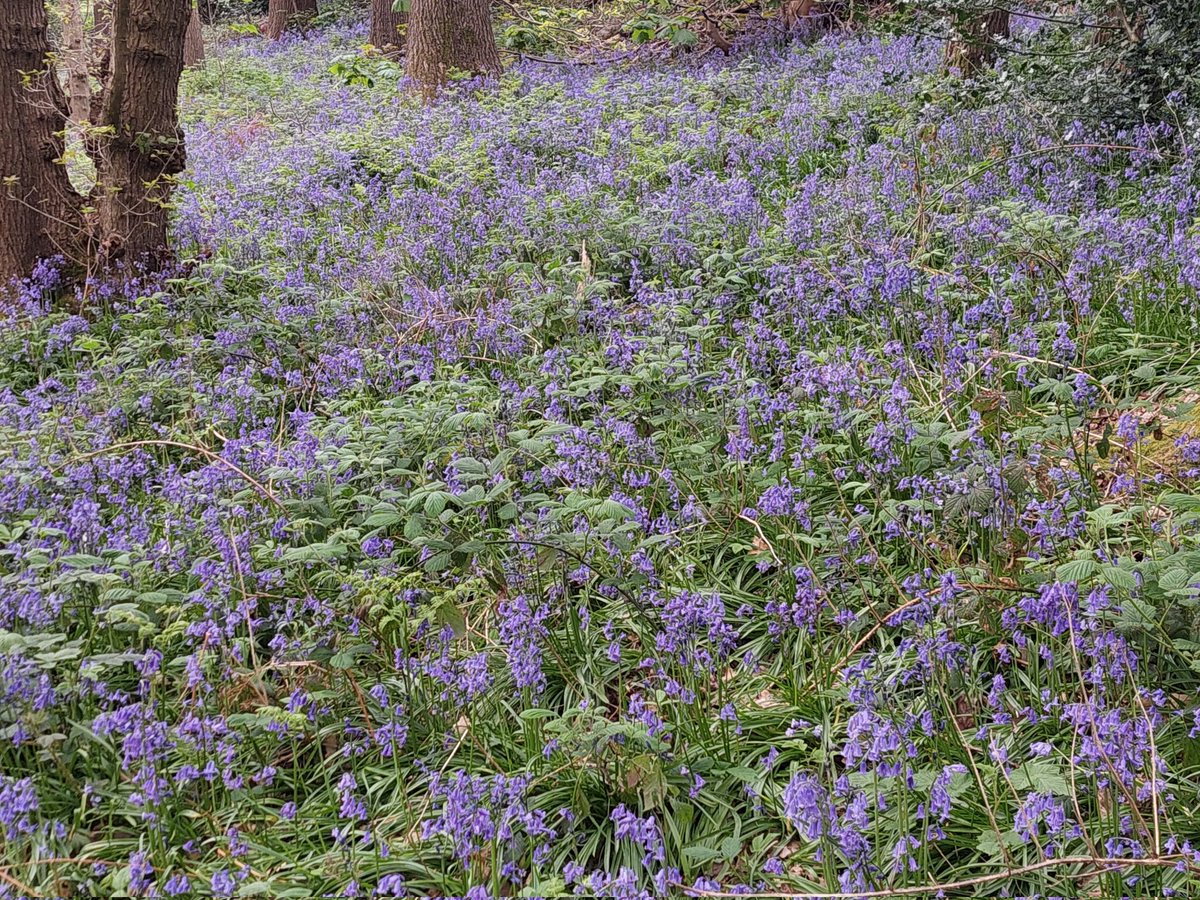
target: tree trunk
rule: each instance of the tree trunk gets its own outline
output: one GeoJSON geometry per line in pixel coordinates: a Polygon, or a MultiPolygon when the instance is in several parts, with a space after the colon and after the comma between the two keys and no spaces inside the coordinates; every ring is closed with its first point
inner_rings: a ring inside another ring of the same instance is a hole
{"type": "Polygon", "coordinates": [[[48,64],[49,44],[44,0],[4,0],[0,5],[0,132],[0,282],[28,274],[37,260],[59,254],[72,257],[81,233],[78,206],[79,196],[71,188],[65,167],[59,162],[64,152],[62,137],[67,125],[68,106],[54,71],[48,64]]]}
{"type": "Polygon", "coordinates": [[[1100,23],[1103,27],[1097,29],[1092,43],[1096,46],[1108,45],[1119,41],[1126,41],[1130,44],[1140,43],[1144,36],[1145,18],[1140,13],[1131,21],[1121,0],[1117,0],[1108,5],[1100,18],[1100,23]]]}
{"type": "Polygon", "coordinates": [[[89,120],[93,123],[100,121],[103,109],[103,86],[108,83],[111,63],[111,38],[113,11],[112,6],[113,0],[94,0],[92,7],[93,18],[91,32],[89,36],[89,75],[102,89],[92,94],[89,120]]]}
{"type": "Polygon", "coordinates": [[[784,0],[781,6],[781,13],[782,23],[785,29],[790,30],[802,23],[806,23],[813,11],[815,0],[784,0]]]}
{"type": "Polygon", "coordinates": [[[185,68],[198,65],[204,61],[205,53],[201,23],[198,8],[193,7],[185,36],[183,62],[185,68]]]}
{"type": "Polygon", "coordinates": [[[393,11],[394,0],[372,0],[369,41],[372,45],[386,52],[389,48],[398,49],[403,47],[404,39],[398,28],[407,22],[407,13],[393,11]]]}
{"type": "Polygon", "coordinates": [[[972,75],[994,62],[998,45],[997,38],[1006,39],[1010,36],[1010,12],[1006,9],[992,7],[971,19],[960,34],[953,36],[947,46],[945,64],[946,69],[958,69],[964,77],[972,75]]]}
{"type": "Polygon", "coordinates": [[[115,0],[112,27],[112,62],[99,125],[106,129],[95,139],[100,194],[97,200],[101,238],[101,260],[108,262],[124,257],[134,263],[156,266],[166,258],[168,210],[166,204],[173,185],[173,176],[183,170],[186,159],[183,136],[177,117],[178,84],[183,65],[184,38],[192,11],[192,0],[115,0]]]}
{"type": "Polygon", "coordinates": [[[91,91],[89,77],[89,52],[86,42],[86,36],[80,0],[64,0],[64,42],[66,46],[66,58],[68,74],[68,96],[71,123],[78,128],[89,120],[91,108],[91,91]]]}
{"type": "Polygon", "coordinates": [[[407,39],[408,73],[427,100],[432,99],[446,82],[452,69],[474,74],[499,75],[501,66],[490,17],[490,0],[412,0],[407,39]]]}
{"type": "Polygon", "coordinates": [[[266,36],[273,40],[277,40],[286,32],[302,26],[314,17],[318,13],[317,0],[269,0],[267,23],[265,29],[266,36]]]}

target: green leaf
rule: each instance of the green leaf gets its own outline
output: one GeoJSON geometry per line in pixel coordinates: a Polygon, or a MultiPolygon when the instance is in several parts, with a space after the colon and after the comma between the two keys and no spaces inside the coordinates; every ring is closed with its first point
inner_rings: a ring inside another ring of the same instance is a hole
{"type": "Polygon", "coordinates": [[[71,568],[88,568],[106,565],[105,561],[101,558],[85,554],[72,554],[59,558],[61,564],[71,568]]]}
{"type": "Polygon", "coordinates": [[[536,885],[532,884],[523,888],[518,896],[531,898],[567,896],[571,893],[567,889],[566,881],[555,875],[554,877],[541,879],[536,885]]]}
{"type": "Polygon", "coordinates": [[[605,499],[596,507],[595,512],[598,517],[602,519],[620,519],[633,518],[634,512],[626,506],[612,499],[605,499]]]}
{"type": "Polygon", "coordinates": [[[1098,572],[1100,568],[1096,560],[1086,559],[1070,561],[1057,567],[1055,571],[1055,576],[1058,581],[1067,582],[1082,582],[1090,578],[1098,572]]]}
{"type": "Polygon", "coordinates": [[[448,626],[454,631],[456,636],[462,636],[466,631],[466,620],[464,614],[455,603],[448,601],[443,603],[438,607],[437,618],[439,625],[448,626]]]}
{"type": "Polygon", "coordinates": [[[709,862],[722,856],[722,852],[716,849],[699,845],[694,845],[683,849],[683,854],[687,859],[701,864],[709,862]]]}
{"type": "Polygon", "coordinates": [[[1010,776],[1014,787],[1019,791],[1033,791],[1061,796],[1069,795],[1070,786],[1059,765],[1049,760],[1031,760],[1014,770],[1010,776]]]}
{"type": "Polygon", "coordinates": [[[370,644],[356,644],[337,653],[330,659],[329,663],[333,668],[342,669],[349,669],[353,667],[360,656],[368,655],[372,652],[373,648],[370,644]]]}
{"type": "Polygon", "coordinates": [[[1137,587],[1137,582],[1133,572],[1127,569],[1117,566],[1106,565],[1101,568],[1101,573],[1105,580],[1112,586],[1128,591],[1134,591],[1137,587]]]}
{"type": "Polygon", "coordinates": [[[744,782],[752,782],[758,779],[760,773],[754,769],[742,766],[730,766],[723,769],[723,773],[730,775],[744,782]]]}
{"type": "Polygon", "coordinates": [[[437,518],[445,509],[450,495],[442,491],[436,491],[429,494],[426,499],[424,505],[424,511],[426,516],[430,518],[437,518]]]}
{"type": "Polygon", "coordinates": [[[1157,580],[1159,585],[1163,590],[1170,591],[1183,590],[1189,588],[1193,580],[1191,575],[1187,570],[1178,568],[1173,568],[1160,573],[1157,580]]]}
{"type": "Polygon", "coordinates": [[[1001,840],[1004,847],[1011,850],[1023,846],[1026,841],[1013,830],[1003,831],[998,837],[995,831],[989,829],[980,832],[976,847],[980,853],[990,857],[999,856],[1001,852],[1001,840]]]}
{"type": "Polygon", "coordinates": [[[426,520],[423,515],[418,514],[412,516],[405,522],[404,533],[405,538],[411,541],[415,540],[424,534],[424,527],[426,520]]]}
{"type": "Polygon", "coordinates": [[[384,527],[404,521],[405,517],[397,511],[385,511],[375,513],[369,516],[363,523],[363,527],[368,528],[373,528],[384,527]]]}
{"type": "Polygon", "coordinates": [[[720,849],[723,856],[726,861],[733,861],[740,852],[742,844],[738,838],[732,836],[728,836],[721,841],[720,849]]]}
{"type": "Polygon", "coordinates": [[[241,897],[262,896],[272,894],[272,885],[264,881],[256,881],[244,883],[239,887],[237,896],[241,897]]]}

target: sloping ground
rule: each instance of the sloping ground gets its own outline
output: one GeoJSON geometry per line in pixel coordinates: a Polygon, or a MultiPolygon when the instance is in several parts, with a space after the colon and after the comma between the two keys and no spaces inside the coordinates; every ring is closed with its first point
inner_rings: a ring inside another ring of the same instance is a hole
{"type": "Polygon", "coordinates": [[[265,49],[255,41],[226,45],[189,84],[189,170],[177,230],[194,263],[128,297],[94,288],[95,317],[46,312],[33,287],[0,336],[0,692],[0,822],[5,829],[0,896],[136,896],[665,895],[681,883],[712,891],[866,891],[972,880],[962,891],[1157,896],[1193,882],[1196,820],[1197,510],[1197,188],[1195,159],[1160,131],[1102,137],[1048,132],[1022,104],[976,110],[937,76],[938,46],[844,37],[659,69],[520,67],[493,87],[424,110],[403,94],[390,63],[349,58],[362,33],[350,30],[265,49]],[[1123,872],[1087,860],[1147,858],[1123,872]]]}

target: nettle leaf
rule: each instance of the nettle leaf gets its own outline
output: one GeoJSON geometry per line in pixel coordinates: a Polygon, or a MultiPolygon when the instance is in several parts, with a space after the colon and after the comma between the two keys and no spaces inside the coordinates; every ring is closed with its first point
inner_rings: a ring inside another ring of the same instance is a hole
{"type": "Polygon", "coordinates": [[[646,23],[640,23],[633,26],[630,31],[630,39],[633,43],[638,44],[646,43],[654,39],[657,30],[654,25],[646,23]]]}

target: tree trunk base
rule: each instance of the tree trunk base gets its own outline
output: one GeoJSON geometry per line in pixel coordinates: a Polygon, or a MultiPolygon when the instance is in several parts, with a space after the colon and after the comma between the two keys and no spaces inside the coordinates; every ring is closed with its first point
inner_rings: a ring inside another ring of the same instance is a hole
{"type": "Polygon", "coordinates": [[[0,185],[0,288],[12,278],[27,276],[39,260],[60,255],[71,261],[78,255],[83,235],[79,208],[81,199],[70,184],[65,166],[60,163],[65,151],[62,136],[67,129],[68,106],[56,74],[48,62],[50,51],[44,0],[4,0],[5,12],[0,22],[0,123],[0,173],[6,181],[0,185]]]}
{"type": "Polygon", "coordinates": [[[477,75],[498,76],[502,70],[490,17],[490,3],[486,0],[412,0],[407,41],[408,72],[426,100],[432,100],[456,71],[477,75]]]}
{"type": "Polygon", "coordinates": [[[957,70],[965,77],[971,76],[994,63],[1000,41],[1010,36],[1010,12],[1006,9],[993,8],[986,13],[975,18],[969,22],[962,34],[951,39],[947,45],[944,65],[947,70],[957,70]]]}
{"type": "Polygon", "coordinates": [[[278,40],[284,33],[302,28],[318,14],[317,0],[269,0],[268,16],[264,31],[265,35],[272,40],[278,40]]]}

